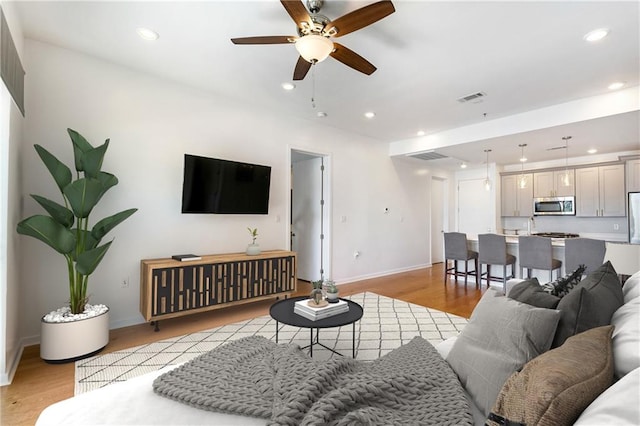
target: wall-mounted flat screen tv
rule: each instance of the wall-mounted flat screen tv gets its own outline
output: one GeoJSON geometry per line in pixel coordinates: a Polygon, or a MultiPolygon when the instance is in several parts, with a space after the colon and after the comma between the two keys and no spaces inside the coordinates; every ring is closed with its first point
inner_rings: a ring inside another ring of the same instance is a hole
{"type": "Polygon", "coordinates": [[[184,154],[184,172],[182,202],[182,213],[244,214],[268,214],[271,167],[266,166],[184,154]]]}

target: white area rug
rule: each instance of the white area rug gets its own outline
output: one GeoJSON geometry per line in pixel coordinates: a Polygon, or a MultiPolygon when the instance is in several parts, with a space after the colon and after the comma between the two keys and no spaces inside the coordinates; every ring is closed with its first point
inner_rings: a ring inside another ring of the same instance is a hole
{"type": "MultiPolygon", "coordinates": [[[[75,365],[75,395],[160,369],[166,366],[182,363],[227,342],[251,335],[259,335],[275,340],[275,321],[267,315],[249,320],[172,338],[78,361],[75,365]]],[[[373,360],[406,343],[418,335],[428,340],[434,345],[459,333],[469,320],[464,318],[436,310],[367,292],[347,297],[363,306],[364,312],[362,319],[356,323],[356,359],[373,360]]],[[[352,324],[343,327],[321,330],[320,342],[350,357],[352,346],[352,324]]],[[[309,330],[280,324],[279,343],[291,342],[305,347],[309,342],[309,330]]],[[[313,349],[313,359],[327,359],[336,355],[316,344],[313,349]]]]}

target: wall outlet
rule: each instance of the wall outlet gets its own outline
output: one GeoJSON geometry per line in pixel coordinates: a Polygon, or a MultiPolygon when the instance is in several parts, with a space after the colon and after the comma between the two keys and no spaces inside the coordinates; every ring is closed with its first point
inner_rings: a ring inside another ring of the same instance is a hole
{"type": "Polygon", "coordinates": [[[127,277],[123,279],[121,284],[121,288],[129,288],[129,277],[127,277]]]}
{"type": "Polygon", "coordinates": [[[619,224],[614,224],[613,227],[614,230],[619,230],[619,224]]]}

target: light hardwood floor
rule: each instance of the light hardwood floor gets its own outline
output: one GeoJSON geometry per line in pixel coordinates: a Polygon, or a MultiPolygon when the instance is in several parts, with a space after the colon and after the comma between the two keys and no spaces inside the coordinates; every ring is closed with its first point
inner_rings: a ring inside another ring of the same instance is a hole
{"type": "MultiPolygon", "coordinates": [[[[1,403],[0,425],[33,425],[43,408],[56,402],[74,396],[74,363],[58,365],[48,364],[39,359],[39,346],[26,347],[13,381],[11,385],[0,388],[1,403]]],[[[353,283],[340,286],[341,295],[349,295],[366,291],[451,313],[468,318],[486,288],[481,285],[479,291],[471,279],[466,289],[461,279],[456,284],[450,277],[446,285],[443,285],[443,263],[427,268],[353,283]]],[[[114,351],[176,336],[268,314],[268,310],[273,301],[267,300],[164,321],[160,325],[160,331],[156,333],[148,324],[143,324],[112,330],[110,334],[110,341],[103,353],[114,351]]],[[[311,292],[309,283],[299,282],[298,293],[302,295],[311,292]]]]}

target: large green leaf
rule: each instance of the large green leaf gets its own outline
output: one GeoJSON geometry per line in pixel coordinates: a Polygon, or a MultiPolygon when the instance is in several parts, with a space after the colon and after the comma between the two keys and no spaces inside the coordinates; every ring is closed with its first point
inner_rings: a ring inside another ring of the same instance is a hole
{"type": "Polygon", "coordinates": [[[82,164],[86,177],[97,178],[103,163],[104,156],[108,147],[109,143],[109,139],[107,139],[104,144],[100,146],[87,151],[83,153],[82,158],[82,164]]]}
{"type": "Polygon", "coordinates": [[[110,188],[118,184],[118,179],[113,174],[106,172],[99,172],[97,177],[100,182],[102,183],[105,192],[110,188]]]}
{"type": "Polygon", "coordinates": [[[67,198],[76,217],[81,218],[86,218],[107,190],[99,179],[81,178],[64,187],[64,193],[67,198]]]}
{"type": "MultiPolygon", "coordinates": [[[[80,230],[73,228],[72,231],[76,237],[78,241],[78,246],[82,246],[81,251],[89,250],[97,247],[100,241],[97,240],[92,236],[90,231],[80,230]]],[[[75,251],[72,255],[73,260],[76,260],[75,251]]]]}
{"type": "Polygon", "coordinates": [[[125,220],[139,209],[136,208],[126,210],[105,218],[96,223],[93,228],[91,232],[93,237],[97,240],[101,240],[107,233],[119,224],[125,220]]]}
{"type": "Polygon", "coordinates": [[[37,201],[51,216],[54,220],[67,228],[69,228],[74,224],[75,218],[72,211],[65,207],[55,202],[43,197],[37,195],[31,194],[31,197],[37,201]]]}
{"type": "Polygon", "coordinates": [[[69,254],[76,248],[76,239],[73,232],[59,223],[49,216],[39,215],[34,215],[18,223],[17,228],[17,232],[21,234],[33,237],[42,241],[61,254],[69,254]]]}
{"type": "Polygon", "coordinates": [[[110,242],[98,247],[84,252],[79,255],[77,259],[76,265],[76,269],[80,274],[84,275],[88,275],[92,274],[106,253],[112,242],[111,240],[110,242]]]}
{"type": "Polygon", "coordinates": [[[61,192],[62,192],[64,187],[70,183],[72,179],[72,175],[71,171],[64,163],[60,162],[57,158],[44,148],[41,146],[36,144],[34,146],[38,154],[54,179],[61,192]]]}
{"type": "Polygon", "coordinates": [[[84,153],[89,151],[89,150],[93,149],[92,145],[79,133],[72,129],[68,128],[67,131],[71,139],[73,144],[75,164],[75,167],[78,172],[84,171],[83,158],[84,153]]]}

